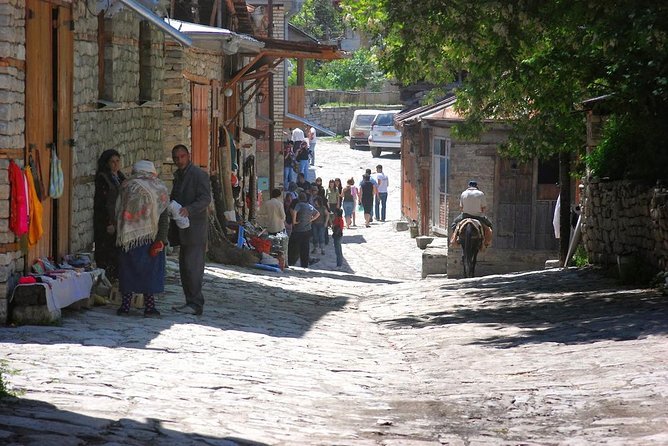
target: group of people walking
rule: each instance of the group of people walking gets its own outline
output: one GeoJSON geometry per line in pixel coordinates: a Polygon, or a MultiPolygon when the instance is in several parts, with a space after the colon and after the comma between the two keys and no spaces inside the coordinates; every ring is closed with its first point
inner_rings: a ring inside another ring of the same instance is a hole
{"type": "Polygon", "coordinates": [[[320,260],[316,258],[311,258],[310,254],[325,254],[325,245],[329,244],[331,227],[331,237],[335,250],[337,267],[343,267],[343,256],[341,242],[344,228],[356,227],[356,212],[363,212],[365,226],[369,227],[374,217],[379,221],[385,221],[389,178],[383,171],[382,165],[378,165],[374,175],[369,168],[358,183],[351,177],[343,184],[340,178],[330,179],[325,187],[322,178],[316,178],[313,183],[308,182],[304,173],[298,172],[296,182],[289,181],[284,193],[279,189],[274,189],[271,194],[271,200],[264,205],[260,214],[271,235],[284,230],[289,236],[287,260],[289,266],[296,265],[298,259],[301,267],[306,267],[320,260]],[[281,195],[283,197],[282,210],[280,206],[281,195]]]}
{"type": "Polygon", "coordinates": [[[283,152],[284,160],[284,189],[287,190],[289,183],[297,181],[297,175],[300,174],[307,176],[309,166],[314,166],[317,140],[316,131],[314,127],[310,127],[306,133],[300,128],[296,128],[291,131],[290,138],[285,144],[283,152]]]}
{"type": "Polygon", "coordinates": [[[202,288],[207,238],[208,216],[207,210],[211,201],[210,182],[207,173],[191,163],[190,154],[186,146],[179,144],[172,149],[172,157],[176,168],[172,191],[159,179],[155,166],[151,161],[141,160],[134,164],[130,176],[126,178],[121,171],[121,160],[119,152],[113,149],[105,150],[98,160],[95,182],[94,217],[95,260],[98,267],[104,268],[111,280],[118,279],[122,302],[117,311],[118,315],[128,315],[133,294],[143,294],[145,306],[144,317],[160,317],[160,312],[156,309],[154,294],[164,292],[165,272],[165,247],[168,241],[173,246],[179,245],[179,270],[186,303],[172,308],[176,311],[188,314],[202,314],[204,303],[202,288]]]}

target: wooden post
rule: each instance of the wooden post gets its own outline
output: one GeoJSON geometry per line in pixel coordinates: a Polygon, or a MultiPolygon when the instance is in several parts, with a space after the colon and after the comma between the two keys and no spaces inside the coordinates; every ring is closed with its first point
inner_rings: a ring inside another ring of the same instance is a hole
{"type": "Polygon", "coordinates": [[[276,186],[275,181],[275,142],[274,103],[274,80],[273,73],[270,73],[268,77],[269,117],[269,157],[269,187],[270,191],[276,186]]]}
{"type": "Polygon", "coordinates": [[[220,162],[219,164],[223,195],[224,195],[224,203],[225,211],[234,211],[234,202],[231,181],[231,150],[228,132],[223,128],[221,138],[223,143],[220,148],[220,162]]]}
{"type": "Polygon", "coordinates": [[[559,255],[560,264],[563,268],[568,254],[570,241],[571,229],[570,217],[571,203],[570,172],[570,153],[559,152],[559,172],[560,194],[560,232],[559,255]]]}

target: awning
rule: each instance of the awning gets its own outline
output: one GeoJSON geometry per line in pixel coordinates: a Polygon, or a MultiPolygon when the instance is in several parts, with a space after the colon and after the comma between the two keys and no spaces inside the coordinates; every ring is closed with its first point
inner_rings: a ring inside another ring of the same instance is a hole
{"type": "Polygon", "coordinates": [[[317,130],[330,136],[336,136],[336,132],[318,125],[314,122],[308,120],[303,117],[289,113],[285,113],[284,116],[291,119],[301,122],[308,125],[308,126],[313,127],[317,130]]]}
{"type": "Polygon", "coordinates": [[[185,46],[192,46],[192,40],[186,35],[180,32],[175,28],[166,23],[150,9],[139,2],[135,0],[118,0],[119,4],[124,5],[131,9],[174,38],[178,42],[185,46]]]}
{"type": "Polygon", "coordinates": [[[271,70],[272,70],[286,58],[328,60],[340,59],[344,57],[344,53],[339,50],[337,46],[333,45],[322,45],[317,43],[303,42],[297,42],[275,39],[271,39],[258,37],[257,40],[265,45],[264,47],[251,53],[244,53],[240,50],[239,52],[252,57],[249,63],[232,76],[230,80],[226,83],[225,88],[230,86],[238,82],[256,78],[266,75],[271,70]]]}
{"type": "Polygon", "coordinates": [[[342,59],[346,55],[335,45],[326,45],[314,42],[296,41],[291,41],[258,37],[258,39],[265,44],[263,52],[266,56],[275,57],[305,59],[330,60],[342,59]]]}
{"type": "Polygon", "coordinates": [[[239,53],[258,53],[265,45],[265,44],[247,35],[236,33],[227,29],[214,27],[166,18],[163,20],[169,25],[185,35],[192,40],[194,46],[199,48],[222,52],[227,55],[231,55],[239,53]]]}

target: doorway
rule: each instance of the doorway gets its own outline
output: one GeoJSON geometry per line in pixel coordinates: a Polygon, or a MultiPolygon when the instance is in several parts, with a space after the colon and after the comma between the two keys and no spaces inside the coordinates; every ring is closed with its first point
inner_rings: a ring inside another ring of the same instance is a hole
{"type": "Polygon", "coordinates": [[[44,234],[37,244],[30,248],[27,255],[25,267],[27,271],[36,258],[46,256],[59,260],[62,255],[68,253],[70,220],[72,128],[73,29],[71,6],[40,0],[26,0],[26,79],[25,83],[26,99],[25,162],[31,158],[39,163],[37,169],[46,190],[42,197],[44,234]],[[57,200],[48,197],[49,171],[52,154],[57,154],[61,161],[65,182],[62,196],[57,200]]]}
{"type": "Polygon", "coordinates": [[[431,219],[434,232],[444,233],[448,234],[448,180],[451,140],[447,138],[433,138],[432,171],[432,191],[431,195],[432,199],[431,207],[432,211],[431,219]]]}

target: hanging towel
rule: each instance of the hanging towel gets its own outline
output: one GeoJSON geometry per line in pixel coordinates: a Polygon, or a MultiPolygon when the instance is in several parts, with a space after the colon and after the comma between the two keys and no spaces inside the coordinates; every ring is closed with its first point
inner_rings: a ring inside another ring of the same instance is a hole
{"type": "Polygon", "coordinates": [[[26,193],[24,176],[19,166],[12,160],[10,160],[8,169],[10,186],[10,213],[9,228],[16,236],[20,236],[28,232],[28,197],[26,193]]]}
{"type": "Polygon", "coordinates": [[[34,246],[41,238],[43,234],[42,217],[43,219],[43,210],[42,205],[35,189],[35,185],[30,166],[25,167],[25,173],[28,184],[28,200],[30,208],[28,242],[30,247],[34,246]]]}
{"type": "Polygon", "coordinates": [[[62,196],[64,187],[64,183],[63,172],[61,162],[58,157],[55,147],[54,147],[51,152],[50,178],[49,191],[49,196],[54,199],[58,199],[62,196]]]}

